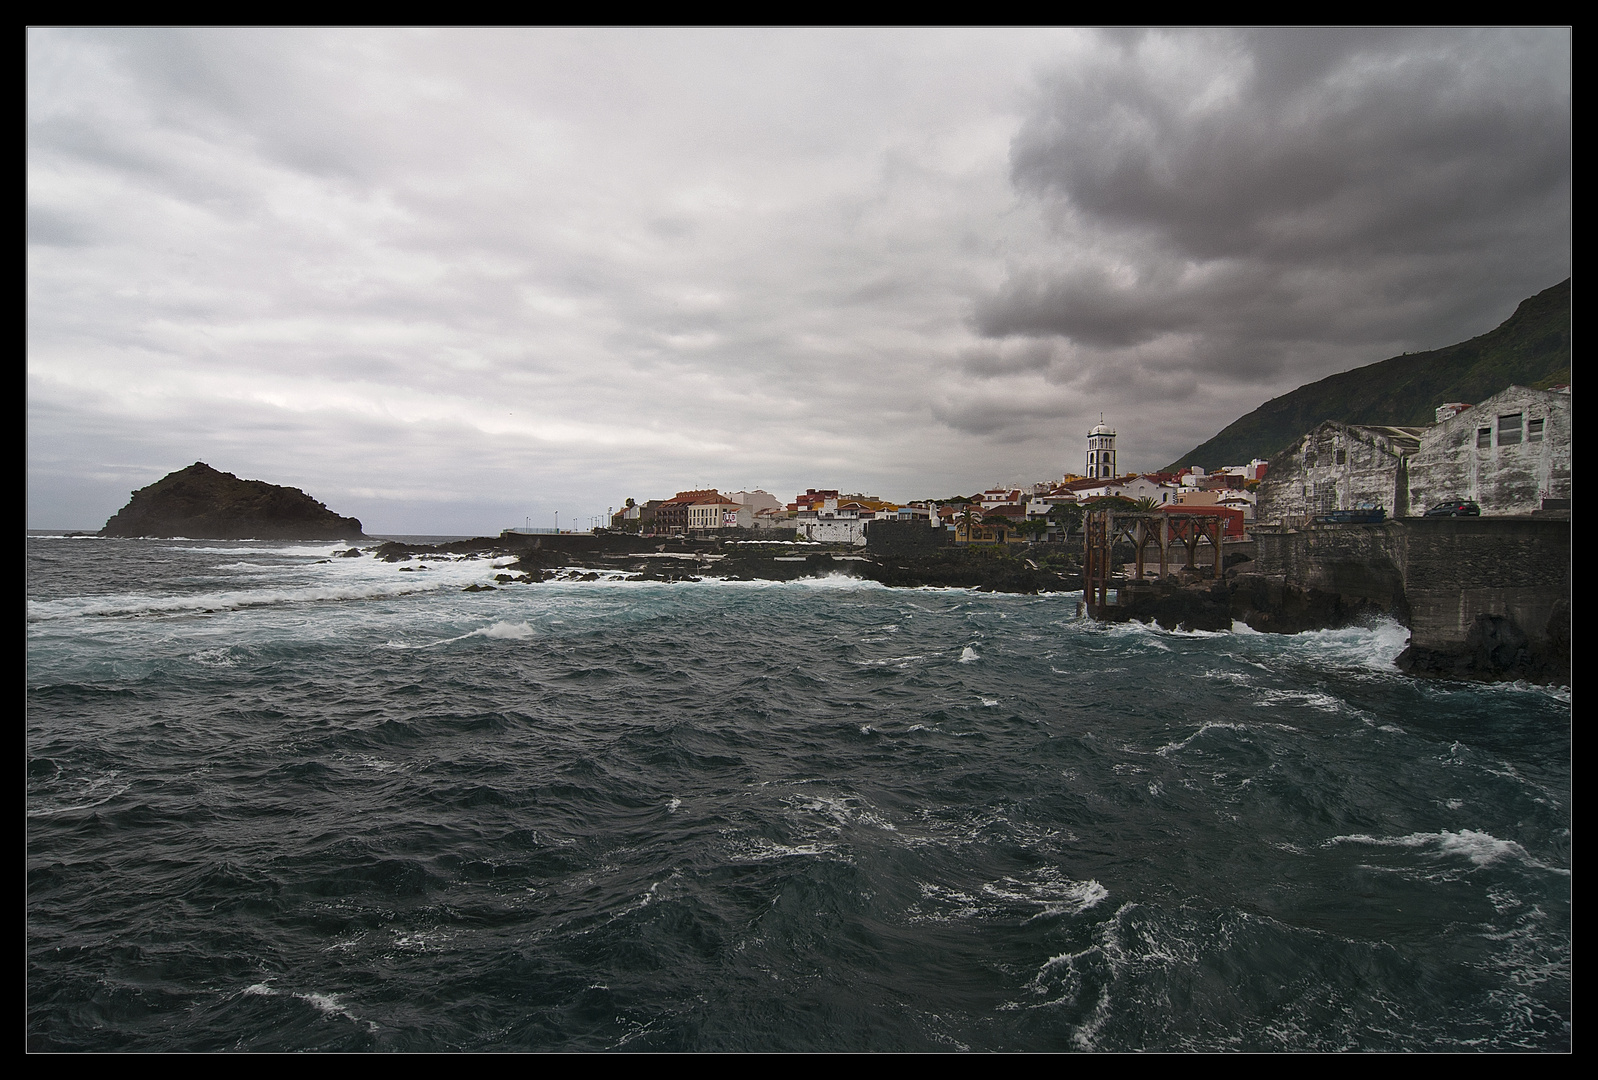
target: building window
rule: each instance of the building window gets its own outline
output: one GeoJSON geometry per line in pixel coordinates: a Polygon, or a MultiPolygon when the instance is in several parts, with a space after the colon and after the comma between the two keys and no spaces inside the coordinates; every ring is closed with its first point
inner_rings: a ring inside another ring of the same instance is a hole
{"type": "Polygon", "coordinates": [[[1545,419],[1541,418],[1537,418],[1529,421],[1527,427],[1527,442],[1539,442],[1543,440],[1545,419]]]}
{"type": "Polygon", "coordinates": [[[1522,413],[1498,416],[1498,445],[1502,446],[1518,444],[1522,441],[1522,413]]]}
{"type": "Polygon", "coordinates": [[[1337,464],[1340,465],[1346,464],[1347,456],[1345,450],[1340,449],[1336,451],[1335,459],[1337,464]]]}
{"type": "Polygon", "coordinates": [[[1478,449],[1483,449],[1490,448],[1492,444],[1492,429],[1489,427],[1478,428],[1477,435],[1476,445],[1478,449]]]}

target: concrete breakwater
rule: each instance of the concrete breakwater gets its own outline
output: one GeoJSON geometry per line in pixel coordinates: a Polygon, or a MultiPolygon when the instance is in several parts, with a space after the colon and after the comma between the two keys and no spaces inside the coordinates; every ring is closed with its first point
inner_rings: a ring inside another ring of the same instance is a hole
{"type": "Polygon", "coordinates": [[[1570,669],[1571,523],[1567,515],[1535,515],[1471,518],[1407,518],[1374,525],[1313,526],[1303,529],[1258,529],[1256,559],[1230,581],[1234,614],[1259,630],[1304,629],[1295,622],[1345,623],[1366,614],[1391,614],[1411,628],[1411,641],[1397,664],[1412,674],[1470,678],[1568,682],[1570,669]]]}
{"type": "Polygon", "coordinates": [[[1287,634],[1345,626],[1373,617],[1393,617],[1411,629],[1411,641],[1396,662],[1407,673],[1456,678],[1568,683],[1570,675],[1570,519],[1566,514],[1479,518],[1409,518],[1372,525],[1326,525],[1300,529],[1258,528],[1251,547],[1226,545],[1223,580],[1214,580],[1211,558],[1161,579],[1117,582],[1116,600],[1100,613],[1110,621],[1153,621],[1169,629],[1224,630],[1241,621],[1257,631],[1287,634]]]}

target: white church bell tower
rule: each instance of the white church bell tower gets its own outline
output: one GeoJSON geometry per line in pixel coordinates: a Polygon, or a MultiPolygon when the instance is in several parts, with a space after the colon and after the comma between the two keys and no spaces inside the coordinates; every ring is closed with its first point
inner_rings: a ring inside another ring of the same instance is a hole
{"type": "Polygon", "coordinates": [[[1115,442],[1116,432],[1104,424],[1102,413],[1100,423],[1089,432],[1086,459],[1086,476],[1091,479],[1106,478],[1113,478],[1117,475],[1115,442]]]}

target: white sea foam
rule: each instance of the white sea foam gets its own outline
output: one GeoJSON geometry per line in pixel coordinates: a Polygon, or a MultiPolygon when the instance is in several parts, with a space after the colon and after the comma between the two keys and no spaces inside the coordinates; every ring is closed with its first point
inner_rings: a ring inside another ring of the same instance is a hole
{"type": "Polygon", "coordinates": [[[939,910],[935,917],[912,911],[912,918],[920,920],[935,918],[939,920],[966,919],[982,915],[984,908],[982,903],[977,897],[954,888],[935,883],[917,882],[924,900],[931,901],[939,910]]]}
{"type": "Polygon", "coordinates": [[[338,993],[303,992],[282,991],[264,981],[244,987],[239,993],[246,996],[289,997],[305,1002],[327,1017],[346,1019],[365,1027],[375,1033],[379,1028],[377,1024],[364,1020],[353,1013],[340,1002],[338,993]]]}
{"type": "Polygon", "coordinates": [[[525,621],[513,624],[503,621],[497,621],[492,626],[471,633],[492,639],[511,640],[524,640],[535,636],[536,631],[525,621]]]}
{"type": "Polygon", "coordinates": [[[973,919],[1014,921],[1019,907],[1029,921],[1079,914],[1096,906],[1108,896],[1107,890],[1095,880],[1075,880],[1052,868],[1046,867],[1020,877],[1007,876],[983,884],[974,891],[966,891],[956,886],[934,882],[917,882],[924,902],[912,909],[911,916],[918,921],[943,921],[973,919]]]}
{"type": "Polygon", "coordinates": [[[339,1002],[337,994],[329,993],[309,992],[305,993],[295,993],[293,996],[310,1004],[326,1016],[346,1019],[365,1026],[371,1031],[378,1031],[378,1026],[357,1016],[339,1002]]]}
{"type": "Polygon", "coordinates": [[[1269,708],[1285,705],[1301,705],[1332,713],[1341,713],[1347,709],[1346,703],[1325,692],[1289,690],[1263,688],[1257,691],[1257,698],[1253,703],[1256,707],[1269,708]]]}
{"type": "Polygon", "coordinates": [[[486,627],[482,627],[462,634],[421,644],[413,644],[392,640],[386,643],[387,647],[399,649],[427,649],[480,637],[495,640],[526,640],[537,636],[537,631],[527,622],[511,623],[503,620],[486,627]]]}
{"type": "Polygon", "coordinates": [[[1169,636],[1177,632],[1163,630],[1153,623],[1131,622],[1110,624],[1103,629],[1110,638],[1130,639],[1142,647],[1167,652],[1172,651],[1170,645],[1160,639],[1165,636],[1169,636]]]}
{"type": "Polygon", "coordinates": [[[231,645],[203,650],[192,655],[190,659],[202,666],[224,668],[235,667],[240,663],[239,651],[231,645]]]}
{"type": "Polygon", "coordinates": [[[375,581],[352,584],[246,590],[230,590],[181,596],[154,596],[130,594],[86,598],[80,597],[48,601],[28,601],[26,618],[30,623],[81,617],[145,617],[176,616],[298,604],[382,599],[455,588],[456,582],[400,579],[400,581],[375,581]]]}
{"type": "Polygon", "coordinates": [[[894,665],[904,668],[913,662],[926,659],[924,655],[909,655],[868,660],[851,661],[854,665],[872,667],[894,665]]]}
{"type": "Polygon", "coordinates": [[[1022,878],[1006,877],[982,885],[982,892],[987,895],[1012,902],[1038,906],[1040,910],[1034,915],[1034,919],[1078,914],[1096,906],[1109,896],[1108,891],[1097,880],[1074,880],[1051,868],[1043,868],[1022,878]]]}
{"type": "Polygon", "coordinates": [[[431,931],[392,931],[394,948],[410,952],[422,952],[436,949],[453,937],[453,933],[443,930],[436,929],[431,931]]]}
{"type": "Polygon", "coordinates": [[[733,861],[751,861],[758,862],[798,857],[817,857],[835,852],[838,846],[834,843],[814,841],[785,845],[760,837],[737,846],[730,854],[733,861]]]}
{"type": "Polygon", "coordinates": [[[966,645],[963,649],[958,662],[963,663],[970,663],[978,661],[980,657],[974,648],[966,645]]]}
{"type": "MultiPolygon", "coordinates": [[[[335,543],[315,542],[276,547],[255,546],[248,549],[245,553],[250,555],[273,554],[306,558],[317,557],[328,557],[337,552],[347,550],[352,546],[359,546],[346,543],[335,543]]],[[[232,547],[186,546],[180,547],[171,547],[166,550],[190,552],[240,554],[239,549],[232,547]]],[[[245,540],[236,542],[255,544],[271,543],[267,541],[245,540]]]]}
{"type": "Polygon", "coordinates": [[[1549,866],[1535,859],[1517,842],[1498,839],[1489,833],[1466,829],[1456,832],[1449,831],[1417,833],[1396,837],[1376,837],[1364,834],[1336,836],[1324,842],[1324,847],[1339,844],[1355,844],[1412,849],[1431,849],[1441,856],[1464,857],[1477,867],[1485,867],[1505,859],[1513,859],[1529,866],[1565,874],[1570,871],[1549,866]]]}
{"type": "MultiPolygon", "coordinates": [[[[129,784],[123,785],[84,802],[77,802],[70,805],[42,807],[27,810],[25,816],[30,818],[37,817],[46,817],[94,808],[108,802],[128,790],[129,784]]],[[[91,786],[91,795],[94,787],[91,786]]]]}
{"type": "Polygon", "coordinates": [[[869,803],[856,795],[827,795],[808,792],[804,795],[791,797],[785,801],[792,810],[801,812],[812,820],[816,817],[824,818],[824,827],[830,831],[836,832],[850,826],[864,825],[890,832],[897,831],[896,826],[879,815],[869,803]]]}
{"type": "Polygon", "coordinates": [[[1398,673],[1394,662],[1409,642],[1410,630],[1394,620],[1382,619],[1369,626],[1355,626],[1329,630],[1311,631],[1290,635],[1256,635],[1249,640],[1249,648],[1260,646],[1293,654],[1299,654],[1321,665],[1340,668],[1366,668],[1394,675],[1398,673]]]}
{"type": "Polygon", "coordinates": [[[813,577],[802,578],[787,584],[805,589],[881,590],[889,588],[881,583],[864,578],[839,573],[813,577]]]}
{"type": "Polygon", "coordinates": [[[1195,740],[1203,736],[1208,732],[1214,730],[1247,730],[1243,725],[1228,722],[1210,721],[1202,724],[1199,729],[1183,739],[1165,745],[1154,751],[1157,755],[1165,756],[1188,747],[1195,740]]]}

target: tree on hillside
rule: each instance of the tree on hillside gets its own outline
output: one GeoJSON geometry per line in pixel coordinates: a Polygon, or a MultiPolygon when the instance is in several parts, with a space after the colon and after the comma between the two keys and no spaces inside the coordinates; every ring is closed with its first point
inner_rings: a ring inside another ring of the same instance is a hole
{"type": "Polygon", "coordinates": [[[1029,538],[1033,543],[1042,538],[1049,529],[1049,521],[1045,518],[1030,518],[1018,523],[1015,527],[1016,531],[1029,538]]]}
{"type": "Polygon", "coordinates": [[[1115,512],[1132,512],[1139,509],[1137,502],[1124,496],[1112,495],[1107,495],[1090,499],[1082,505],[1084,511],[1094,511],[1107,510],[1115,512]]]}
{"type": "Polygon", "coordinates": [[[1058,503],[1051,508],[1048,514],[1048,520],[1052,521],[1059,525],[1067,538],[1075,531],[1081,528],[1083,520],[1083,509],[1080,505],[1073,503],[1058,503]]]}

